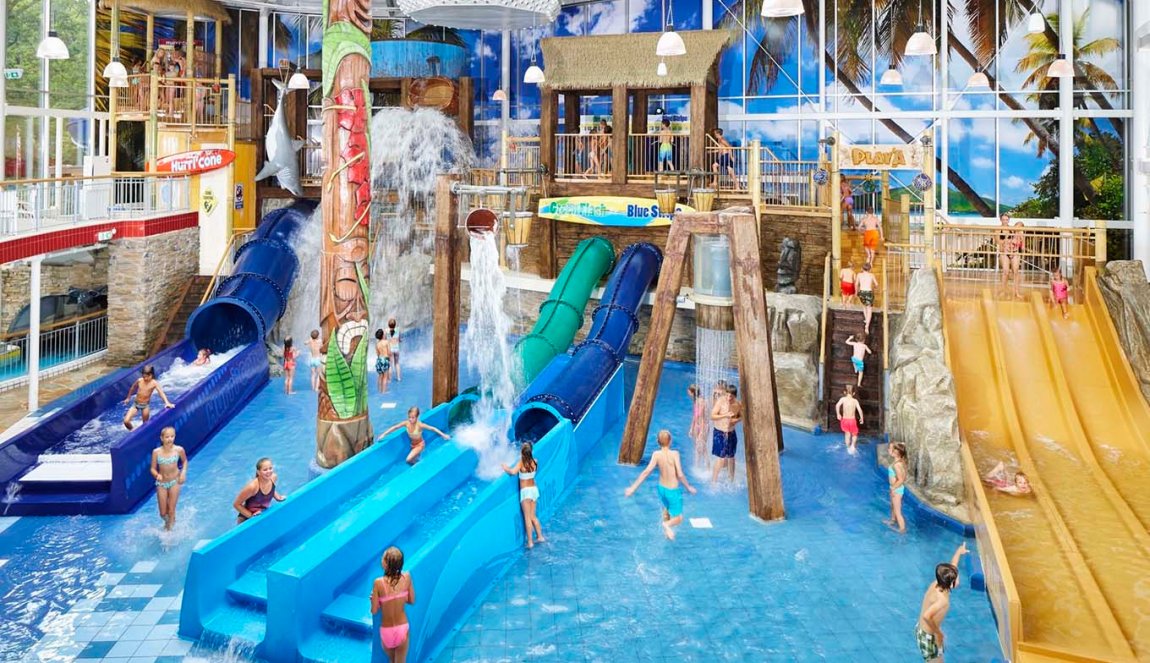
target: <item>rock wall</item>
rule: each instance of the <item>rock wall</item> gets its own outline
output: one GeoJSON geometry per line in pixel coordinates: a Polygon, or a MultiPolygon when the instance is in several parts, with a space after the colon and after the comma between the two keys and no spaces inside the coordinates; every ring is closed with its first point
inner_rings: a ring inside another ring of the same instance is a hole
{"type": "Polygon", "coordinates": [[[937,281],[933,270],[917,270],[910,281],[905,312],[891,340],[889,408],[887,412],[887,430],[892,441],[903,441],[908,447],[908,463],[912,488],[927,501],[944,509],[961,504],[964,494],[963,473],[958,430],[957,407],[953,377],[946,363],[942,328],[943,320],[937,281]]]}
{"type": "Polygon", "coordinates": [[[108,361],[114,365],[131,365],[145,359],[189,279],[198,272],[199,228],[195,227],[149,237],[117,240],[110,245],[109,278],[109,334],[108,361]]]}
{"type": "MultiPolygon", "coordinates": [[[[46,262],[41,265],[41,295],[66,294],[70,287],[93,289],[108,285],[110,248],[101,248],[71,259],[70,264],[46,262]]],[[[0,333],[7,331],[11,322],[19,312],[30,300],[30,267],[25,261],[0,266],[0,333]]]]}
{"type": "Polygon", "coordinates": [[[1141,391],[1146,399],[1150,401],[1150,285],[1147,281],[1141,261],[1110,261],[1099,271],[1098,278],[1099,287],[1119,336],[1122,348],[1140,384],[1141,391]]]}

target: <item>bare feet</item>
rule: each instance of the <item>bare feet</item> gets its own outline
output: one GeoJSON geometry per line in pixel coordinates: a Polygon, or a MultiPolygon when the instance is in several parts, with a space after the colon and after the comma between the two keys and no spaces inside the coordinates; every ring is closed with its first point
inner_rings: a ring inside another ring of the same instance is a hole
{"type": "Polygon", "coordinates": [[[675,534],[671,526],[666,523],[663,523],[663,527],[664,533],[667,539],[673,541],[675,538],[675,534]]]}

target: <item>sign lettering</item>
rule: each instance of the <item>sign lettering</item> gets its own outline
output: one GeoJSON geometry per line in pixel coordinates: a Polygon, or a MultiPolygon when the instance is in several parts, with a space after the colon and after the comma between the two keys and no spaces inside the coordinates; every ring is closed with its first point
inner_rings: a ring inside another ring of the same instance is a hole
{"type": "Polygon", "coordinates": [[[691,207],[677,203],[674,210],[660,210],[657,201],[650,199],[610,196],[582,196],[580,197],[546,198],[539,201],[538,216],[569,222],[594,225],[629,227],[666,226],[671,224],[671,216],[674,212],[695,211],[691,207]]]}
{"type": "Polygon", "coordinates": [[[901,145],[865,145],[843,146],[839,151],[839,169],[891,170],[903,169],[912,170],[921,170],[923,163],[923,152],[924,148],[916,144],[905,144],[901,145]]]}
{"type": "Polygon", "coordinates": [[[169,172],[174,174],[191,175],[207,172],[228,166],[234,162],[236,156],[233,151],[220,149],[207,149],[203,150],[196,150],[169,155],[158,159],[156,163],[156,171],[161,172],[169,172]]]}

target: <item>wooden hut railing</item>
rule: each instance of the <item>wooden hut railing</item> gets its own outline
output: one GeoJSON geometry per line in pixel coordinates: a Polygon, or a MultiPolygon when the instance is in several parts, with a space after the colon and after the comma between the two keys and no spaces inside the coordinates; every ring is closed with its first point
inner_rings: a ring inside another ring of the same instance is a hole
{"type": "Polygon", "coordinates": [[[198,78],[171,78],[150,74],[134,74],[128,76],[128,87],[112,89],[115,95],[115,113],[120,114],[140,114],[153,115],[162,122],[173,124],[188,124],[205,127],[224,127],[233,122],[232,113],[229,107],[233,95],[232,84],[228,79],[198,78]]]}
{"type": "Polygon", "coordinates": [[[611,159],[610,134],[579,134],[561,133],[555,135],[556,158],[555,179],[611,179],[611,159]]]}
{"type": "Polygon", "coordinates": [[[674,134],[669,137],[671,150],[669,155],[661,156],[662,142],[659,133],[633,133],[628,136],[628,180],[652,180],[657,172],[688,170],[690,138],[687,134],[674,134]]]}

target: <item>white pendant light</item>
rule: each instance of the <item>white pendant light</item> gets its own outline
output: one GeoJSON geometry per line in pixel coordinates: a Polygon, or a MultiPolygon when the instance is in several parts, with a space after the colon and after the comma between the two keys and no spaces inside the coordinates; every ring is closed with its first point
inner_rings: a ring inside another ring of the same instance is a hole
{"type": "Polygon", "coordinates": [[[926,56],[935,55],[937,51],[933,37],[926,31],[924,27],[920,24],[917,31],[910,37],[905,47],[904,54],[908,56],[926,56]]]}
{"type": "Polygon", "coordinates": [[[883,74],[880,80],[880,85],[889,86],[901,86],[903,83],[903,78],[900,71],[892,65],[883,74]]]}
{"type": "Polygon", "coordinates": [[[802,15],[805,10],[801,0],[763,0],[761,12],[761,16],[767,18],[784,18],[802,15]]]}
{"type": "Polygon", "coordinates": [[[113,76],[108,79],[109,83],[109,87],[114,88],[123,88],[130,87],[126,76],[113,76]]]}
{"type": "Polygon", "coordinates": [[[1074,78],[1074,69],[1072,64],[1067,57],[1060,55],[1050,66],[1047,71],[1047,77],[1064,78],[1074,78]]]}
{"type": "Polygon", "coordinates": [[[309,80],[304,73],[298,69],[290,78],[286,87],[290,90],[306,90],[310,89],[310,84],[309,80]]]}
{"type": "Polygon", "coordinates": [[[523,80],[524,83],[540,84],[545,82],[545,76],[543,70],[533,62],[525,72],[523,80]]]}
{"type": "Polygon", "coordinates": [[[1042,13],[1036,9],[1028,18],[1028,34],[1039,34],[1045,32],[1046,26],[1046,22],[1042,13]]]}
{"type": "Polygon", "coordinates": [[[111,61],[106,65],[102,73],[103,77],[110,79],[113,78],[125,78],[129,75],[125,66],[120,62],[118,57],[113,57],[111,61]]]}
{"type": "Polygon", "coordinates": [[[496,90],[493,94],[491,98],[493,102],[503,102],[507,100],[506,94],[501,88],[496,90]]]}
{"type": "Polygon", "coordinates": [[[663,77],[667,76],[668,72],[666,64],[664,61],[660,61],[657,67],[657,74],[659,77],[663,77]]]}
{"type": "Polygon", "coordinates": [[[988,76],[983,71],[977,71],[972,74],[968,80],[967,85],[968,88],[989,88],[990,84],[988,76]]]}
{"type": "Polygon", "coordinates": [[[49,30],[46,37],[39,43],[36,54],[39,59],[58,60],[69,59],[70,55],[67,47],[63,41],[59,38],[55,30],[49,30]]]}
{"type": "Polygon", "coordinates": [[[663,14],[665,21],[666,29],[661,35],[657,43],[656,50],[656,55],[660,57],[671,57],[685,55],[687,51],[682,37],[674,31],[673,20],[673,3],[670,12],[667,11],[665,0],[663,1],[663,14]]]}

